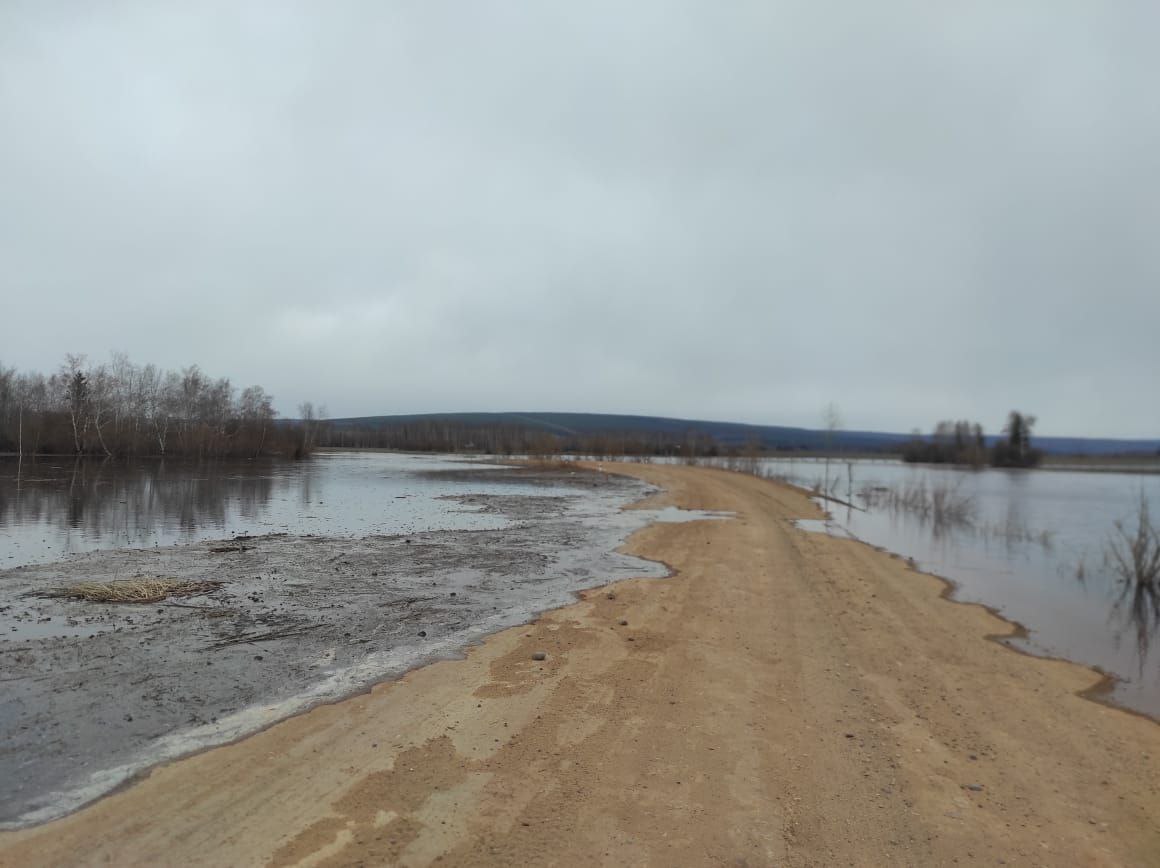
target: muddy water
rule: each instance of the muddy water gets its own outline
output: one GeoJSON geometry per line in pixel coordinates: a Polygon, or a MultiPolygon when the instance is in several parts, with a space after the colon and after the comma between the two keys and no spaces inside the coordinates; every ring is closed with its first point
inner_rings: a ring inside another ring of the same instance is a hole
{"type": "Polygon", "coordinates": [[[524,470],[389,454],[327,455],[305,465],[219,468],[38,468],[37,475],[4,480],[7,559],[24,563],[0,572],[0,827],[19,827],[65,814],[155,763],[246,734],[320,701],[341,697],[421,663],[459,653],[468,643],[572,600],[575,591],[634,575],[663,576],[663,567],[615,552],[629,533],[653,520],[687,520],[712,516],[669,510],[659,514],[621,508],[651,491],[640,482],[598,473],[524,470]],[[111,605],[42,598],[35,594],[72,583],[152,576],[222,582],[212,593],[149,605],[111,605]]]}
{"type": "MultiPolygon", "coordinates": [[[[1028,629],[1028,637],[1011,643],[1033,653],[1062,657],[1098,667],[1118,679],[1111,696],[1115,702],[1160,719],[1160,599],[1135,594],[1107,563],[1107,548],[1117,536],[1117,521],[1134,532],[1141,494],[1150,501],[1154,525],[1160,523],[1160,477],[1154,474],[1041,471],[960,470],[877,461],[831,462],[828,473],[833,494],[850,505],[828,501],[831,521],[815,528],[853,537],[913,559],[919,568],[953,581],[956,598],[990,605],[1028,629]],[[929,491],[941,486],[969,504],[967,514],[958,520],[937,521],[932,515],[891,503],[891,492],[904,493],[922,485],[929,491]]],[[[824,462],[772,460],[763,462],[762,472],[808,488],[823,487],[827,472],[824,462]]]]}

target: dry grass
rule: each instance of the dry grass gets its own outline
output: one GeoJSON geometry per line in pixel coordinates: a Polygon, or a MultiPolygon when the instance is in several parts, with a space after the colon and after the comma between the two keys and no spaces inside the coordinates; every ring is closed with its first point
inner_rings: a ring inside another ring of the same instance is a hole
{"type": "Polygon", "coordinates": [[[181,597],[207,593],[221,587],[222,583],[214,581],[184,581],[160,578],[118,580],[107,582],[82,582],[64,587],[45,593],[45,597],[74,599],[92,602],[115,603],[155,603],[171,597],[181,597]]]}

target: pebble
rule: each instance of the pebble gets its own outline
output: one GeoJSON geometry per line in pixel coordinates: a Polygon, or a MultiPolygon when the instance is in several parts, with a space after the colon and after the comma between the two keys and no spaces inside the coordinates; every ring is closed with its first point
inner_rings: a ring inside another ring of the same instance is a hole
{"type": "Polygon", "coordinates": [[[981,785],[977,784],[964,784],[963,787],[968,790],[975,792],[980,792],[985,788],[981,785]]]}
{"type": "Polygon", "coordinates": [[[421,637],[425,637],[427,636],[427,632],[425,631],[419,631],[418,634],[421,637]]]}
{"type": "Polygon", "coordinates": [[[619,626],[627,626],[628,624],[627,620],[620,620],[619,624],[621,625],[619,626]]]}
{"type": "Polygon", "coordinates": [[[546,653],[541,651],[537,651],[531,655],[532,659],[538,661],[545,661],[547,656],[546,653]]]}

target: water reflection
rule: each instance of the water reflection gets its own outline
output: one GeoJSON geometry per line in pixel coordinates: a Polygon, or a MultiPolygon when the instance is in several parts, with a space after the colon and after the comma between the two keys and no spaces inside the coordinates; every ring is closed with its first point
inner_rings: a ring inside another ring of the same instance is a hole
{"type": "Polygon", "coordinates": [[[1105,547],[1104,564],[1119,580],[1121,589],[1115,608],[1122,615],[1122,619],[1135,633],[1137,648],[1141,661],[1147,659],[1152,637],[1160,620],[1160,526],[1153,525],[1149,501],[1142,489],[1134,522],[1116,521],[1114,533],[1105,547]]]}
{"type": "MultiPolygon", "coordinates": [[[[235,534],[291,533],[341,535],[408,532],[419,529],[493,529],[505,526],[503,516],[466,509],[442,499],[464,493],[464,483],[425,475],[419,471],[448,468],[446,460],[397,454],[365,453],[318,456],[308,461],[228,461],[205,463],[165,460],[126,462],[82,460],[0,461],[0,566],[56,560],[83,551],[124,547],[141,548],[221,538],[235,534]]],[[[516,494],[551,494],[545,487],[496,482],[471,486],[471,491],[516,494]]]]}
{"type": "Polygon", "coordinates": [[[1143,677],[1145,662],[1149,659],[1152,641],[1160,627],[1160,594],[1154,585],[1140,583],[1132,585],[1125,583],[1121,593],[1113,608],[1113,614],[1118,615],[1116,619],[1120,623],[1119,637],[1125,632],[1134,633],[1135,643],[1138,659],[1138,675],[1143,677]]]}
{"type": "MultiPolygon", "coordinates": [[[[280,474],[274,464],[259,462],[201,464],[161,460],[130,463],[79,459],[59,462],[0,462],[0,525],[12,543],[21,535],[26,547],[35,535],[44,541],[52,537],[64,552],[77,551],[78,545],[69,542],[80,536],[79,548],[90,548],[105,542],[117,545],[144,545],[186,538],[205,528],[226,529],[233,515],[253,519],[267,507],[280,474]]],[[[295,472],[301,481],[309,480],[312,469],[306,466],[295,472]]]]}

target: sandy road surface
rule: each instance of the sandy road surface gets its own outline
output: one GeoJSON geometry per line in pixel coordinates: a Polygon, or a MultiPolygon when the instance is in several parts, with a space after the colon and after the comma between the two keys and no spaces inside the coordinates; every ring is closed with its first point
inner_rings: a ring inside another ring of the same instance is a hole
{"type": "Polygon", "coordinates": [[[736,511],[735,521],[653,526],[631,538],[631,551],[670,563],[680,574],[668,580],[631,580],[489,640],[463,660],[436,664],[340,704],[321,707],[239,742],[158,769],[142,782],[60,822],[0,837],[0,865],[544,865],[1160,865],[1160,725],[1076,696],[1097,681],[1091,672],[1066,663],[1026,658],[982,637],[1010,629],[983,609],[940,600],[941,583],[860,544],[804,534],[788,520],[814,512],[803,496],[775,484],[727,472],[677,467],[627,466],[626,471],[667,488],[661,499],[688,507],[736,511]]]}

